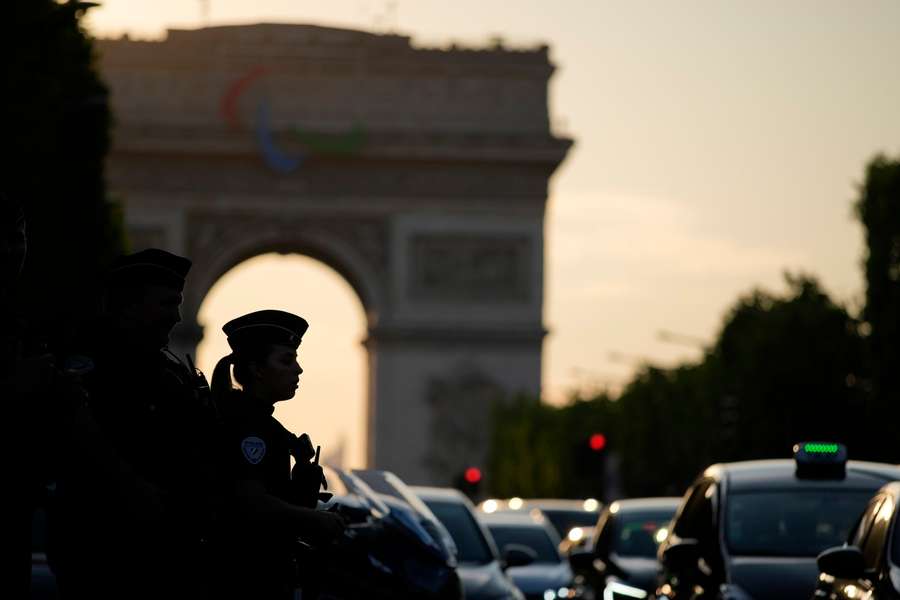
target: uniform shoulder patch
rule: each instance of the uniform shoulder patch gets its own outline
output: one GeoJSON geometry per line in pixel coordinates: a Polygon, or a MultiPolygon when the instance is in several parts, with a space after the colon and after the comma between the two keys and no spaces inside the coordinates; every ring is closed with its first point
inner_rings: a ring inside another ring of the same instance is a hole
{"type": "Polygon", "coordinates": [[[241,450],[244,457],[249,463],[255,465],[261,462],[266,453],[266,446],[265,441],[258,437],[254,436],[250,436],[243,439],[241,443],[241,450]]]}

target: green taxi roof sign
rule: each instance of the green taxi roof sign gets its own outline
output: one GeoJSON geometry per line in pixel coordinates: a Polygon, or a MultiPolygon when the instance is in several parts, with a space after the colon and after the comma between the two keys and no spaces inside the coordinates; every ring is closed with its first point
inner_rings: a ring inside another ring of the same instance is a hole
{"type": "Polygon", "coordinates": [[[845,445],[833,442],[802,442],[794,445],[793,452],[797,467],[797,477],[804,478],[844,478],[848,453],[845,445]]]}

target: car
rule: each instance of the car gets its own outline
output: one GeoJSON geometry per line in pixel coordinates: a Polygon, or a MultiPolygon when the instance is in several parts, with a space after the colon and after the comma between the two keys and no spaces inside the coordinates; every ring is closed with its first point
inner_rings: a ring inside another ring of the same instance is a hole
{"type": "Polygon", "coordinates": [[[533,558],[530,553],[513,548],[501,557],[492,538],[486,528],[475,516],[475,508],[467,497],[456,489],[412,486],[412,490],[444,525],[451,535],[458,550],[458,573],[462,581],[466,600],[524,600],[524,596],[515,585],[507,573],[508,569],[529,564],[533,558]]]}
{"type": "Polygon", "coordinates": [[[363,597],[373,599],[399,599],[462,600],[462,592],[456,568],[456,559],[442,541],[439,532],[428,525],[435,516],[421,512],[405,500],[375,492],[358,476],[347,470],[325,467],[326,475],[332,497],[319,502],[319,510],[334,510],[346,518],[348,526],[342,539],[326,548],[308,549],[298,557],[299,564],[306,566],[310,581],[300,581],[305,596],[350,599],[363,597]]]}
{"type": "Polygon", "coordinates": [[[416,513],[422,527],[427,530],[432,537],[442,545],[452,566],[456,567],[458,551],[452,537],[446,528],[428,507],[403,480],[393,473],[389,471],[374,469],[355,469],[351,472],[361,479],[374,491],[381,495],[391,497],[406,503],[416,513]]]}
{"type": "Polygon", "coordinates": [[[657,592],[658,599],[720,598],[724,600],[786,600],[810,597],[816,584],[816,555],[844,540],[869,498],[884,484],[900,478],[900,466],[870,462],[848,461],[845,445],[825,442],[809,442],[794,445],[794,459],[759,460],[712,465],[703,472],[685,494],[665,540],[661,543],[658,554],[663,570],[657,592]]]}
{"type": "Polygon", "coordinates": [[[871,499],[849,535],[845,544],[828,549],[818,556],[817,563],[820,572],[813,600],[900,600],[900,526],[898,520],[900,497],[900,482],[892,482],[882,487],[871,499]]]}
{"type": "Polygon", "coordinates": [[[576,543],[582,540],[589,533],[586,529],[595,526],[602,504],[597,500],[592,498],[584,499],[523,499],[514,497],[507,500],[489,499],[479,503],[479,511],[489,514],[494,512],[513,511],[527,512],[531,510],[537,509],[545,515],[557,532],[561,540],[569,540],[576,543]]]}
{"type": "Polygon", "coordinates": [[[568,561],[559,551],[559,538],[556,531],[541,513],[533,511],[527,513],[507,512],[488,514],[480,513],[479,518],[487,527],[501,553],[517,547],[525,547],[533,553],[533,561],[527,565],[509,568],[508,573],[514,583],[525,596],[526,600],[549,600],[559,598],[583,598],[582,590],[575,584],[573,571],[568,561]]]}
{"type": "Polygon", "coordinates": [[[572,556],[573,564],[593,589],[602,591],[602,597],[606,600],[617,600],[629,598],[644,598],[654,592],[659,568],[657,553],[659,544],[667,536],[669,525],[681,500],[677,497],[620,499],[608,505],[600,515],[591,547],[572,556]]]}

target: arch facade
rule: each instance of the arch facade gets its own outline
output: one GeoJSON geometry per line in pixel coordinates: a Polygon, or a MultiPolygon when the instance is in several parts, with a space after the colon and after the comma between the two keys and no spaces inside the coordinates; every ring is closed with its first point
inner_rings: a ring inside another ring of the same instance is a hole
{"type": "Polygon", "coordinates": [[[102,68],[111,87],[118,125],[108,172],[112,187],[126,199],[126,219],[134,248],[156,246],[182,253],[195,261],[185,292],[183,321],[172,343],[177,351],[192,351],[203,335],[196,313],[216,279],[245,259],[270,251],[306,254],[327,264],[344,276],[360,297],[367,316],[369,465],[392,470],[411,482],[446,484],[467,465],[485,465],[491,402],[521,391],[536,397],[540,394],[543,285],[543,222],[548,180],[572,143],[550,133],[545,89],[552,70],[545,47],[524,51],[415,49],[407,37],[298,25],[253,25],[170,32],[162,42],[101,41],[102,68]]]}

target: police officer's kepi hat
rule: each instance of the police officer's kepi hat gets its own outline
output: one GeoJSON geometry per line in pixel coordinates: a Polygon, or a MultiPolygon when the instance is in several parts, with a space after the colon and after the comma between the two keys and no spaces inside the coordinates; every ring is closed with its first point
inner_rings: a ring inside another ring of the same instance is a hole
{"type": "Polygon", "coordinates": [[[160,249],[151,248],[131,254],[122,256],[115,259],[108,273],[107,280],[109,285],[159,284],[183,290],[187,274],[192,264],[189,259],[176,255],[160,249]]]}
{"type": "Polygon", "coordinates": [[[227,341],[234,352],[240,352],[269,345],[284,345],[295,349],[299,346],[302,337],[308,328],[307,320],[288,312],[277,310],[261,310],[241,316],[225,324],[222,329],[227,336],[227,341]]]}

